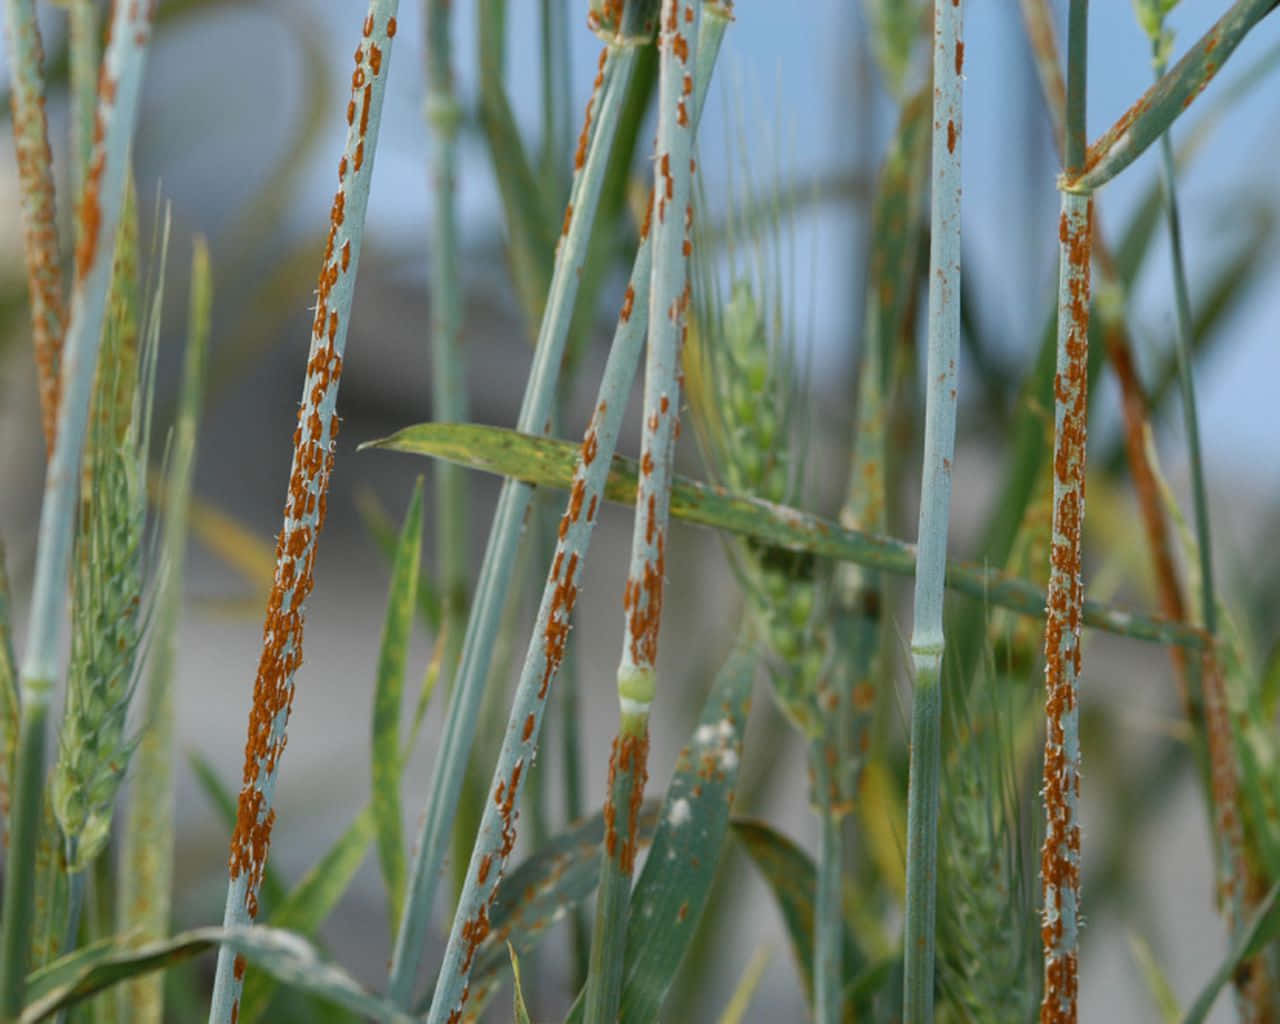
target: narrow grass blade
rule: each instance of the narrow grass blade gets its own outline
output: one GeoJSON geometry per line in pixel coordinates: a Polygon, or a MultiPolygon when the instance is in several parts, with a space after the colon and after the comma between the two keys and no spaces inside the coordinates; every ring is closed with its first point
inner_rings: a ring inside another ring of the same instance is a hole
{"type": "Polygon", "coordinates": [[[400,747],[401,715],[405,666],[411,635],[421,556],[423,504],[423,482],[420,476],[415,485],[400,535],[394,559],[376,675],[372,730],[372,806],[378,833],[378,853],[387,892],[389,918],[394,931],[402,913],[407,870],[402,825],[402,805],[399,782],[403,758],[400,747]]]}
{"type": "MultiPolygon", "coordinates": [[[[274,821],[273,796],[302,651],[305,601],[311,592],[318,536],[323,524],[338,424],[336,403],[364,232],[366,211],[396,22],[397,0],[371,0],[356,51],[351,96],[347,109],[348,128],[320,278],[282,529],[278,538],[276,571],[264,625],[263,647],[254,688],[236,829],[233,835],[224,922],[228,927],[250,923],[258,911],[258,896],[274,821]]],[[[245,962],[226,949],[220,952],[209,1024],[230,1024],[236,1015],[245,962]]]]}
{"type": "Polygon", "coordinates": [[[740,1024],[744,1021],[752,999],[758,988],[772,955],[771,950],[765,947],[758,949],[744,970],[725,1009],[720,1016],[718,1024],[740,1024]]]}
{"type": "MultiPolygon", "coordinates": [[[[812,1006],[815,951],[815,900],[817,873],[813,860],[789,839],[762,822],[736,819],[732,822],[733,834],[768,884],[781,912],[807,1002],[812,1006]]],[[[858,946],[846,928],[843,944],[844,978],[855,979],[864,967],[858,946]]]]}
{"type": "Polygon", "coordinates": [[[1179,1003],[1166,974],[1157,960],[1155,954],[1147,941],[1136,934],[1130,933],[1129,938],[1130,950],[1147,987],[1148,993],[1160,1017],[1164,1024],[1178,1024],[1183,1016],[1179,1003]]]}
{"type": "MultiPolygon", "coordinates": [[[[203,238],[197,238],[193,254],[187,342],[183,372],[182,391],[168,470],[162,543],[162,576],[155,599],[158,613],[146,699],[146,719],[134,758],[135,769],[120,861],[119,914],[122,928],[142,940],[156,940],[167,935],[174,858],[173,789],[174,676],[187,540],[187,510],[194,472],[197,435],[210,326],[212,283],[208,249],[203,238]]],[[[163,986],[161,978],[148,978],[123,988],[119,1010],[124,1019],[146,1024],[160,1024],[163,1016],[163,986]]]]}
{"type": "Polygon", "coordinates": [[[553,197],[557,206],[563,189],[567,188],[571,179],[570,160],[573,124],[570,106],[572,92],[570,83],[571,55],[567,5],[557,0],[541,0],[539,7],[540,39],[541,48],[540,85],[542,138],[539,165],[543,193],[553,197]]]}
{"type": "Polygon", "coordinates": [[[1068,162],[1064,189],[1089,194],[1116,176],[1163,134],[1217,74],[1249,31],[1276,6],[1275,0],[1237,0],[1196,44],[1092,145],[1081,163],[1068,162]]]}
{"type": "Polygon", "coordinates": [[[532,1024],[523,993],[518,957],[513,947],[508,945],[512,975],[514,994],[514,1014],[516,1024],[532,1024]]]}
{"type": "Polygon", "coordinates": [[[659,101],[651,217],[653,256],[643,399],[642,466],[635,506],[630,564],[623,600],[625,627],[623,650],[617,676],[619,727],[610,760],[605,809],[607,827],[585,997],[585,1020],[594,1024],[613,1021],[617,1016],[625,967],[625,943],[634,860],[634,827],[647,776],[649,710],[657,689],[656,667],[665,572],[665,550],[680,401],[680,356],[690,295],[689,268],[693,214],[692,169],[694,120],[689,115],[697,46],[693,0],[664,0],[658,19],[659,101]]]}
{"type": "Polygon", "coordinates": [[[1252,916],[1238,934],[1227,957],[1198,995],[1182,1020],[1182,1024],[1201,1024],[1208,1016],[1220,992],[1231,980],[1240,964],[1261,952],[1280,935],[1280,913],[1276,909],[1277,898],[1280,894],[1280,883],[1273,886],[1254,911],[1252,916]]]}
{"type": "Polygon", "coordinates": [[[553,277],[556,234],[553,216],[548,215],[542,192],[520,135],[506,92],[502,62],[503,0],[481,0],[478,11],[478,42],[481,123],[493,167],[500,169],[497,178],[508,238],[508,252],[516,288],[530,323],[541,323],[553,277]]]}
{"type": "MultiPolygon", "coordinates": [[[[727,492],[723,488],[676,476],[672,488],[671,515],[693,523],[740,534],[777,547],[855,563],[901,576],[915,573],[916,548],[907,542],[848,529],[801,510],[727,492]]],[[[507,429],[474,424],[421,424],[365,445],[448,459],[483,471],[510,476],[536,486],[570,488],[579,448],[571,442],[528,436],[507,429]]],[[[947,565],[946,586],[970,596],[1029,616],[1045,617],[1045,593],[1039,588],[996,570],[952,561],[947,565]]],[[[1192,626],[1124,611],[1087,599],[1084,606],[1084,625],[1154,643],[1173,643],[1196,651],[1206,646],[1203,632],[1192,626]]],[[[634,505],[639,468],[633,460],[614,455],[602,497],[619,505],[634,505]]]]}
{"type": "Polygon", "coordinates": [[[0,1017],[13,1017],[21,1010],[34,887],[34,859],[42,814],[46,732],[51,690],[59,669],[59,638],[64,612],[79,476],[95,364],[103,329],[116,235],[126,188],[127,154],[137,113],[145,52],[150,34],[151,3],[117,4],[113,14],[111,38],[102,69],[95,141],[89,176],[80,202],[80,216],[86,230],[77,249],[70,317],[60,369],[60,401],[55,443],[48,463],[37,545],[36,572],[20,686],[23,708],[5,885],[2,936],[0,940],[0,1017]]]}
{"type": "Polygon", "coordinates": [[[933,1019],[939,766],[940,762],[941,666],[944,652],[943,599],[954,452],[959,341],[962,98],[963,94],[963,5],[957,0],[936,0],[934,8],[932,177],[930,223],[927,384],[918,540],[919,552],[915,580],[911,652],[914,674],[908,794],[906,919],[904,931],[904,1017],[909,1021],[933,1019]]]}
{"type": "Polygon", "coordinates": [[[170,939],[124,952],[106,951],[96,963],[84,965],[75,977],[22,1010],[18,1024],[35,1024],[106,989],[149,972],[163,970],[218,946],[229,947],[292,988],[311,993],[373,1020],[393,1024],[408,1024],[412,1019],[368,991],[336,965],[324,961],[312,945],[292,933],[278,929],[260,926],[227,928],[207,927],[184,932],[170,939]]]}
{"type": "MultiPolygon", "coordinates": [[[[356,506],[361,520],[370,538],[388,566],[392,565],[395,555],[398,537],[394,523],[375,493],[370,489],[363,489],[356,492],[356,506]]],[[[416,602],[422,621],[434,632],[440,630],[442,614],[442,602],[429,577],[420,574],[416,602]]]]}
{"type": "Polygon", "coordinates": [[[0,817],[3,833],[0,837],[0,848],[7,847],[11,792],[15,768],[15,758],[18,746],[21,713],[19,702],[18,679],[12,641],[11,601],[4,546],[0,540],[0,817]]]}
{"type": "Polygon", "coordinates": [[[57,236],[53,163],[45,112],[44,57],[34,0],[6,0],[5,4],[15,148],[22,196],[22,216],[29,299],[42,419],[47,450],[52,456],[56,431],[60,388],[58,379],[66,315],[57,236]]]}
{"type": "Polygon", "coordinates": [[[269,543],[255,534],[243,524],[210,502],[193,495],[190,501],[188,513],[192,537],[237,573],[265,596],[269,590],[273,579],[275,562],[274,551],[269,543]]]}

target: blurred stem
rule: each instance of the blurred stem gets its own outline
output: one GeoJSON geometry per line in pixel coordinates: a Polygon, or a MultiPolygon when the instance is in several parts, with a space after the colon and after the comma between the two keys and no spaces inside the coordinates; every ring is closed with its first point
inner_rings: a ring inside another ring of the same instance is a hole
{"type": "MultiPolygon", "coordinates": [[[[461,113],[452,82],[450,17],[452,6],[447,0],[428,0],[426,21],[428,61],[426,117],[434,136],[431,165],[434,201],[430,268],[432,311],[431,334],[432,392],[434,419],[441,422],[464,422],[467,418],[467,394],[462,353],[462,296],[456,201],[457,141],[461,113]]],[[[443,595],[442,610],[446,651],[441,667],[444,678],[452,680],[461,645],[468,602],[467,587],[468,513],[465,477],[457,468],[441,466],[436,469],[437,561],[443,595]]]]}
{"type": "MultiPolygon", "coordinates": [[[[1201,585],[1201,607],[1202,625],[1211,638],[1217,635],[1217,613],[1214,583],[1210,524],[1190,351],[1193,323],[1184,259],[1180,215],[1176,192],[1176,174],[1170,133],[1166,131],[1160,139],[1161,176],[1165,199],[1164,208],[1171,246],[1172,275],[1176,310],[1175,350],[1191,474],[1201,585]]],[[[1156,64],[1156,79],[1163,75],[1165,67],[1163,61],[1156,64]]]]}
{"type": "Polygon", "coordinates": [[[904,933],[904,1021],[924,1023],[933,1020],[938,795],[940,752],[941,668],[944,651],[943,600],[955,435],[961,255],[961,161],[963,68],[963,8],[959,0],[936,0],[934,11],[932,180],[926,414],[911,648],[914,676],[908,792],[906,922],[904,933]]]}
{"type": "Polygon", "coordinates": [[[559,207],[563,191],[570,179],[570,154],[572,146],[572,123],[570,107],[570,51],[566,0],[540,0],[541,60],[541,91],[543,143],[541,163],[544,188],[554,209],[559,207]]]}
{"type": "Polygon", "coordinates": [[[0,851],[7,850],[9,817],[21,718],[16,663],[12,643],[11,600],[4,545],[0,539],[0,851]]]}
{"type": "Polygon", "coordinates": [[[47,467],[37,546],[35,579],[21,679],[22,719],[9,850],[4,883],[3,931],[0,940],[0,1020],[15,1017],[22,1008],[34,895],[35,857],[40,828],[48,712],[54,680],[59,676],[59,641],[67,599],[69,561],[94,370],[103,330],[116,236],[125,194],[128,148],[133,135],[145,53],[150,34],[151,4],[119,4],[114,9],[110,44],[102,74],[103,88],[96,116],[99,129],[94,146],[95,175],[81,200],[81,215],[96,226],[78,248],[70,317],[60,368],[60,392],[56,436],[47,467]]]}
{"type": "MultiPolygon", "coordinates": [[[[464,422],[469,416],[461,329],[463,312],[456,192],[458,158],[457,141],[462,112],[455,92],[452,66],[451,3],[446,0],[426,0],[427,71],[426,118],[434,137],[430,168],[434,201],[430,258],[431,320],[430,344],[433,418],[439,422],[464,422]]],[[[467,480],[459,468],[440,465],[435,468],[436,560],[441,596],[441,625],[436,637],[444,646],[440,673],[450,687],[456,675],[468,613],[468,555],[469,545],[467,480]]],[[[453,846],[459,871],[473,837],[463,828],[454,828],[453,846]]]]}
{"type": "MultiPolygon", "coordinates": [[[[99,65],[99,45],[98,4],[93,0],[71,0],[68,6],[68,32],[70,63],[70,131],[71,135],[70,176],[73,197],[79,198],[83,190],[92,146],[93,128],[99,65]]],[[[78,244],[80,227],[77,219],[76,228],[78,244]]]]}
{"type": "MultiPolygon", "coordinates": [[[[209,337],[212,300],[212,275],[208,248],[204,238],[197,238],[193,250],[187,339],[181,392],[165,491],[161,577],[156,598],[157,618],[152,661],[146,691],[146,719],[139,742],[121,855],[118,916],[121,928],[144,940],[162,939],[168,932],[174,859],[173,802],[174,682],[178,626],[181,614],[187,531],[187,511],[191,493],[209,337]]],[[[128,983],[120,988],[120,1018],[140,1024],[162,1024],[165,992],[161,975],[150,975],[128,983]]]]}
{"type": "MultiPolygon", "coordinates": [[[[1211,531],[1192,369],[1191,343],[1193,328],[1176,185],[1176,169],[1170,132],[1165,130],[1160,140],[1161,170],[1165,216],[1169,234],[1176,315],[1175,352],[1190,468],[1200,579],[1201,620],[1210,642],[1202,657],[1200,675],[1204,700],[1205,722],[1209,743],[1211,788],[1224,869],[1228,873],[1227,886],[1231,894],[1232,934],[1238,934],[1265,888],[1251,870],[1238,817],[1240,802],[1237,758],[1222,666],[1217,651],[1217,605],[1213,571],[1211,531]]],[[[1249,970],[1238,973],[1236,983],[1244,1018],[1259,1022],[1274,1019],[1276,1009],[1271,960],[1264,956],[1253,957],[1249,970]]],[[[1166,70],[1158,40],[1152,42],[1157,82],[1166,70]]]]}
{"type": "Polygon", "coordinates": [[[44,57],[34,0],[6,0],[5,7],[16,163],[22,200],[21,208],[33,342],[46,450],[51,459],[54,449],[60,390],[59,374],[66,315],[57,232],[53,166],[45,108],[44,57]]]}
{"type": "Polygon", "coordinates": [[[843,937],[844,925],[842,832],[844,816],[839,781],[836,775],[838,750],[834,744],[818,742],[810,746],[815,804],[820,819],[821,835],[817,868],[814,938],[814,1017],[816,1024],[836,1024],[843,1019],[843,937]]]}

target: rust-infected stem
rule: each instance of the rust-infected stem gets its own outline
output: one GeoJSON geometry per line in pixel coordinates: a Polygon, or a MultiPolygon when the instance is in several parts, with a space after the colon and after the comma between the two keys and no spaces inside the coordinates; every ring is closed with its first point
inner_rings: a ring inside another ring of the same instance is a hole
{"type": "Polygon", "coordinates": [[[60,390],[59,374],[63,336],[66,322],[55,216],[55,199],[52,156],[48,138],[43,75],[43,51],[33,0],[5,0],[11,87],[14,145],[22,197],[21,207],[34,348],[43,428],[47,453],[53,453],[60,390]]]}

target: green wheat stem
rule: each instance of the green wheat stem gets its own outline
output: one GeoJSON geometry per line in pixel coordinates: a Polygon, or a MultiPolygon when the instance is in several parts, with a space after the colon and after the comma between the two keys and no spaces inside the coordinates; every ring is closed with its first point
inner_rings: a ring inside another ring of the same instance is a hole
{"type": "MultiPolygon", "coordinates": [[[[357,50],[347,117],[348,128],[330,219],[330,228],[320,274],[305,378],[273,583],[264,624],[263,646],[254,687],[236,826],[232,839],[224,923],[229,927],[247,924],[255,917],[274,818],[273,797],[302,651],[305,601],[311,591],[318,536],[323,524],[338,424],[336,403],[364,232],[367,206],[399,0],[370,0],[357,50]]],[[[209,1024],[229,1024],[237,1015],[246,961],[225,945],[219,951],[209,1024]]]]}
{"type": "MultiPolygon", "coordinates": [[[[412,1004],[414,981],[426,938],[437,877],[450,836],[470,752],[504,600],[510,582],[515,550],[533,489],[510,480],[503,487],[493,521],[464,639],[412,866],[404,912],[391,962],[389,992],[393,1001],[404,1008],[412,1004]]],[[[543,431],[554,402],[579,279],[620,110],[643,37],[621,33],[607,46],[598,122],[576,177],[562,231],[529,379],[517,423],[520,430],[532,433],[543,431]]]]}
{"type": "MultiPolygon", "coordinates": [[[[167,936],[174,862],[174,834],[173,741],[175,725],[174,681],[187,537],[187,511],[194,473],[197,432],[201,411],[212,302],[212,279],[207,242],[198,236],[193,249],[187,338],[177,419],[175,423],[165,491],[161,578],[155,599],[158,612],[151,665],[145,697],[146,720],[134,759],[135,769],[120,861],[119,916],[122,928],[141,941],[161,939],[167,936]]],[[[162,1024],[164,1004],[163,978],[156,976],[136,980],[120,989],[120,1019],[146,1024],[162,1024]]]]}
{"type": "Polygon", "coordinates": [[[57,233],[53,166],[44,101],[43,49],[33,0],[5,0],[14,142],[22,199],[21,205],[30,310],[42,416],[47,451],[52,455],[59,407],[59,369],[66,316],[57,233]]]}
{"type": "Polygon", "coordinates": [[[543,140],[542,169],[544,188],[549,195],[558,197],[570,178],[570,156],[572,145],[572,127],[570,75],[571,68],[567,8],[566,0],[540,0],[540,22],[542,61],[540,78],[543,140]]]}
{"type": "Polygon", "coordinates": [[[104,59],[93,156],[78,215],[87,227],[78,246],[70,317],[60,367],[60,397],[56,438],[47,468],[37,545],[35,578],[20,688],[23,709],[5,885],[2,935],[0,939],[0,1020],[15,1016],[22,1007],[34,884],[34,859],[41,818],[47,721],[52,688],[58,673],[59,640],[65,604],[79,480],[96,359],[102,335],[113,265],[116,232],[126,192],[128,151],[134,128],[152,11],[151,3],[118,3],[113,11],[111,41],[104,59]]]}
{"type": "Polygon", "coordinates": [[[586,1024],[604,1024],[617,1018],[623,980],[625,941],[637,835],[637,817],[647,777],[649,713],[657,688],[656,671],[675,442],[680,403],[680,356],[689,301],[689,261],[692,218],[693,119],[689,110],[697,48],[693,0],[664,0],[659,17],[659,97],[654,186],[650,215],[653,251],[642,416],[642,468],[635,505],[630,566],[624,592],[624,645],[617,676],[620,722],[609,766],[609,784],[604,811],[606,830],[584,1006],[586,1024]]]}
{"type": "MultiPolygon", "coordinates": [[[[1091,196],[1063,190],[1060,226],[1058,338],[1054,392],[1053,502],[1045,648],[1046,727],[1043,794],[1046,819],[1042,858],[1044,985],[1041,1014],[1042,1022],[1074,1022],[1077,1018],[1080,889],[1080,829],[1078,811],[1081,754],[1079,715],[1080,631],[1084,590],[1081,561],[1086,453],[1088,334],[1093,209],[1091,196]]],[[[1068,23],[1067,89],[1064,179],[1075,176],[1085,159],[1085,99],[1087,75],[1087,0],[1072,0],[1068,23]]]]}
{"type": "Polygon", "coordinates": [[[925,1023],[933,1018],[938,797],[940,751],[941,667],[944,649],[943,600],[955,435],[957,367],[959,345],[962,70],[962,3],[937,0],[934,13],[933,70],[934,88],[926,414],[911,653],[915,676],[912,711],[908,796],[906,922],[904,933],[904,1020],[925,1023]]]}
{"type": "Polygon", "coordinates": [[[814,1019],[817,1024],[835,1024],[843,1019],[844,964],[843,833],[846,804],[842,796],[838,761],[828,753],[835,749],[824,743],[813,743],[810,752],[815,802],[820,822],[820,838],[817,862],[817,883],[815,897],[814,957],[813,973],[814,1019]]]}
{"type": "MultiPolygon", "coordinates": [[[[464,422],[467,418],[467,397],[461,328],[463,316],[460,275],[456,186],[458,159],[457,142],[462,112],[456,95],[452,65],[451,3],[446,0],[430,0],[426,7],[427,63],[426,117],[434,136],[430,169],[434,200],[430,262],[432,399],[434,419],[443,422],[464,422]]],[[[440,670],[446,680],[454,677],[466,620],[469,541],[467,488],[464,474],[455,467],[439,466],[436,473],[436,561],[442,596],[442,628],[446,649],[440,670]]]]}

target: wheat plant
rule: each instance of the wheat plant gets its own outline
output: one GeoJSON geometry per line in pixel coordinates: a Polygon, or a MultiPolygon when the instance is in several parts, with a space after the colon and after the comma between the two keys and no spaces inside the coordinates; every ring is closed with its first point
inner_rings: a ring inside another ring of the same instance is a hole
{"type": "MultiPolygon", "coordinates": [[[[859,19],[891,126],[865,181],[821,183],[765,170],[769,119],[718,66],[738,23],[781,14],[721,0],[548,0],[526,10],[500,0],[422,2],[423,46],[406,41],[397,0],[332,14],[356,49],[344,100],[315,85],[285,159],[227,235],[247,253],[302,186],[298,171],[330,126],[344,133],[325,235],[260,281],[262,301],[230,312],[213,298],[219,247],[194,238],[185,332],[172,327],[176,209],[147,195],[135,162],[148,50],[183,18],[235,6],[219,0],[177,3],[5,0],[25,302],[0,302],[6,334],[29,334],[35,397],[29,430],[46,446],[45,482],[30,569],[0,543],[0,800],[5,851],[0,953],[0,1021],[258,1021],[671,1020],[761,1020],[779,985],[766,948],[725,965],[745,881],[770,895],[794,966],[791,997],[816,1021],[1077,1021],[1093,919],[1130,906],[1130,845],[1080,828],[1090,798],[1125,823],[1164,814],[1179,763],[1194,766],[1217,885],[1200,900],[1224,919],[1226,947],[1194,980],[1167,975],[1158,938],[1133,914],[1134,969],[1162,1020],[1203,1021],[1228,987],[1241,1020],[1271,1022],[1280,1010],[1280,828],[1275,560],[1260,544],[1256,595],[1240,595],[1220,555],[1197,390],[1198,360],[1268,254],[1266,217],[1205,285],[1197,279],[1180,182],[1214,126],[1280,63],[1274,46],[1223,87],[1211,82],[1277,4],[1237,0],[1203,36],[1178,51],[1176,0],[1134,0],[1155,84],[1090,143],[1089,3],[1025,0],[1006,16],[1025,45],[1062,172],[1034,183],[1060,204],[1054,230],[1036,241],[1057,256],[1057,288],[1035,337],[1016,364],[994,346],[966,252],[965,133],[993,114],[964,103],[967,68],[992,59],[966,31],[962,0],[865,1],[859,19]],[[369,798],[298,879],[271,857],[273,840],[297,820],[282,793],[293,707],[312,702],[303,641],[308,599],[325,585],[322,535],[338,466],[378,462],[409,494],[398,526],[373,493],[359,505],[386,587],[367,726],[346,718],[368,753],[369,798]],[[180,884],[184,599],[192,537],[254,581],[266,602],[238,790],[204,757],[189,760],[228,847],[221,922],[174,928],[200,901],[180,884]],[[432,311],[412,328],[432,416],[339,442],[339,385],[351,345],[363,344],[360,264],[379,266],[369,211],[377,153],[395,119],[408,53],[418,53],[430,236],[417,251],[432,311]],[[195,486],[203,407],[238,370],[272,290],[299,307],[320,249],[284,507],[273,549],[195,486]],[[869,227],[838,413],[824,411],[801,325],[797,230],[831,208],[858,210],[869,227]],[[492,169],[506,287],[532,344],[504,337],[504,366],[526,367],[514,428],[474,421],[490,397],[475,382],[467,267],[479,230],[466,214],[470,159],[492,169]],[[1096,705],[1090,678],[1115,671],[1093,633],[1160,650],[1173,708],[1164,759],[1140,774],[1108,764],[1134,723],[1096,705]],[[665,653],[689,631],[670,611],[692,534],[681,523],[714,532],[727,568],[715,597],[729,639],[699,641],[699,665],[665,653]],[[385,977],[331,956],[371,853],[381,882],[385,977]],[[590,587],[588,560],[623,574],[607,645],[622,655],[605,684],[572,627],[590,587]],[[1098,196],[1150,148],[1159,167],[1123,234],[1111,235],[1098,196]],[[1148,346],[1133,297],[1142,268],[1170,282],[1170,345],[1148,346]],[[813,835],[791,835],[769,811],[793,744],[806,777],[784,795],[812,810],[813,835]],[[1190,480],[1186,518],[1155,430],[1176,395],[1190,480]],[[1001,470],[977,528],[951,529],[972,489],[969,446],[979,446],[1001,470]],[[537,61],[538,146],[519,116],[510,48],[537,61]],[[738,114],[738,144],[718,147],[698,127],[718,91],[738,114]],[[473,469],[502,478],[479,562],[469,544],[491,511],[470,489],[473,469]],[[1116,439],[1090,437],[1108,374],[1121,400],[1116,439]],[[584,41],[601,44],[590,96],[574,97],[575,53],[584,41]],[[595,390],[580,440],[573,431],[578,385],[595,390]],[[612,515],[629,516],[629,541],[598,542],[612,515]],[[685,697],[690,720],[673,735],[662,711],[685,697]],[[611,697],[607,723],[585,714],[596,689],[611,697]],[[161,368],[181,353],[171,406],[161,368]],[[711,980],[727,966],[738,980],[721,993],[711,980]],[[1116,512],[1132,488],[1137,526],[1116,512]],[[474,63],[458,43],[474,27],[474,63]],[[1168,266],[1148,257],[1165,237],[1168,266]]],[[[312,14],[265,6],[322,74],[312,14]]]]}

